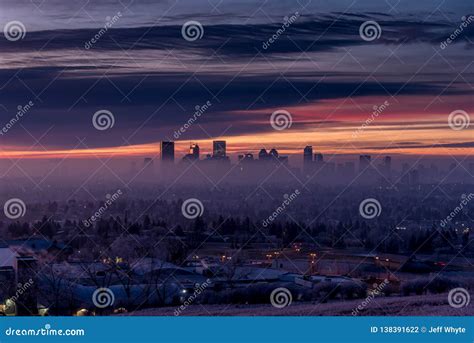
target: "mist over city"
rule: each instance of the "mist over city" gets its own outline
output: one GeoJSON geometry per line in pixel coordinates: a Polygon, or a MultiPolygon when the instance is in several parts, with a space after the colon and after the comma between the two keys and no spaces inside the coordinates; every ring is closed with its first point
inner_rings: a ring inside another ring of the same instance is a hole
{"type": "Polygon", "coordinates": [[[473,71],[474,7],[470,1],[398,1],[276,2],[231,0],[216,4],[206,1],[149,2],[144,0],[103,2],[47,0],[41,2],[4,0],[0,5],[0,23],[5,27],[0,42],[0,202],[0,315],[14,316],[473,316],[471,297],[474,287],[474,210],[473,71]]]}

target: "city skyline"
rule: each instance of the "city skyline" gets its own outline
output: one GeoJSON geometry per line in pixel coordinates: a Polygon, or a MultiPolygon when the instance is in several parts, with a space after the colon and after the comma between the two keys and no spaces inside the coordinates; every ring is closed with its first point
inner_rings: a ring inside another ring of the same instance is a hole
{"type": "Polygon", "coordinates": [[[1,144],[0,159],[31,158],[60,158],[118,156],[142,156],[153,153],[160,141],[177,139],[176,150],[184,153],[188,140],[203,146],[216,139],[228,141],[230,155],[264,146],[268,149],[278,143],[283,154],[294,155],[305,145],[316,145],[323,154],[396,154],[410,156],[469,156],[474,152],[471,119],[474,109],[472,101],[473,63],[468,53],[474,34],[470,4],[443,0],[434,11],[425,12],[422,6],[404,0],[393,6],[375,1],[354,4],[344,1],[337,4],[266,4],[259,8],[266,16],[247,15],[246,8],[252,6],[240,0],[231,0],[221,12],[216,12],[207,1],[193,2],[191,14],[179,6],[170,8],[164,15],[151,21],[149,11],[168,8],[161,3],[153,4],[138,0],[128,4],[107,4],[99,7],[77,2],[72,20],[64,20],[71,8],[61,0],[47,1],[39,5],[7,0],[0,5],[2,23],[18,20],[25,26],[25,35],[18,41],[0,40],[1,56],[3,62],[0,107],[1,144]],[[381,37],[369,41],[359,34],[361,26],[368,18],[378,22],[381,37]],[[202,38],[191,41],[182,36],[183,24],[195,20],[202,26],[202,38]],[[111,127],[99,130],[92,124],[96,113],[111,113],[111,127]],[[288,127],[276,130],[271,124],[274,113],[289,113],[288,127]],[[453,129],[449,121],[453,112],[466,122],[462,130],[453,129]],[[245,17],[245,24],[231,19],[233,10],[245,17]],[[201,18],[196,8],[212,13],[201,18]],[[286,25],[284,34],[276,34],[282,25],[286,25]],[[27,11],[34,11],[35,16],[24,16],[27,11]],[[278,38],[269,45],[269,40],[274,34],[278,38]]]}

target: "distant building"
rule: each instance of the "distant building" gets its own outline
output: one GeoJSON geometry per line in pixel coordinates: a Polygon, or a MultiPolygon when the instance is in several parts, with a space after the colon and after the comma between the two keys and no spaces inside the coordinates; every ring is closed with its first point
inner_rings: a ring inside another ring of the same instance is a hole
{"type": "Polygon", "coordinates": [[[269,153],[270,156],[274,158],[278,158],[279,156],[279,155],[278,151],[274,148],[272,148],[269,153]]]}
{"type": "Polygon", "coordinates": [[[254,157],[252,153],[247,153],[244,155],[239,155],[239,161],[242,162],[249,162],[254,161],[254,157]]]}
{"type": "Polygon", "coordinates": [[[304,148],[303,161],[304,165],[307,166],[311,164],[313,160],[313,147],[311,146],[307,146],[304,148]]]}
{"type": "Polygon", "coordinates": [[[359,160],[359,172],[361,172],[368,169],[371,163],[371,156],[369,155],[360,155],[359,160]]]}
{"type": "Polygon", "coordinates": [[[388,179],[392,178],[391,177],[392,169],[392,158],[389,156],[385,156],[383,160],[383,172],[388,179]]]}
{"type": "Polygon", "coordinates": [[[324,162],[324,158],[322,154],[321,153],[317,153],[315,154],[314,155],[314,161],[318,163],[320,163],[324,162]]]}
{"type": "Polygon", "coordinates": [[[190,144],[189,153],[184,156],[183,159],[185,161],[195,161],[199,160],[200,156],[200,150],[199,145],[195,144],[190,144]]]}
{"type": "Polygon", "coordinates": [[[213,141],[213,158],[218,159],[222,159],[226,158],[226,141],[213,141]]]}
{"type": "Polygon", "coordinates": [[[161,144],[161,160],[165,162],[174,162],[174,142],[170,141],[162,141],[161,144]]]}
{"type": "Polygon", "coordinates": [[[265,150],[267,149],[261,149],[258,155],[258,159],[262,161],[264,161],[268,160],[270,156],[269,155],[267,151],[265,150]]]}
{"type": "Polygon", "coordinates": [[[195,159],[199,159],[200,155],[200,149],[199,145],[195,144],[191,144],[190,149],[190,153],[194,158],[195,159]]]}

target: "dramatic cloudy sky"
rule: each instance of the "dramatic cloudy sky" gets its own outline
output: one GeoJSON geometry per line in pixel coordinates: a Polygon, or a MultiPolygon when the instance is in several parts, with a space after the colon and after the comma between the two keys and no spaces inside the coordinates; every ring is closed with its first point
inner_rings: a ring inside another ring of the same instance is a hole
{"type": "Polygon", "coordinates": [[[473,118],[474,70],[474,19],[443,50],[440,45],[474,14],[474,1],[466,0],[275,1],[227,0],[100,0],[0,0],[0,26],[17,20],[27,28],[25,37],[15,42],[0,36],[0,126],[4,127],[15,115],[18,107],[32,101],[35,105],[0,137],[1,154],[4,158],[100,155],[145,155],[156,151],[159,140],[173,139],[174,132],[192,117],[195,107],[209,102],[213,105],[180,137],[178,147],[183,150],[190,141],[198,142],[208,151],[212,139],[227,139],[231,152],[253,151],[274,146],[289,154],[299,152],[306,145],[313,145],[318,152],[347,154],[365,152],[372,153],[450,155],[470,155],[474,148],[473,123],[461,130],[452,130],[448,124],[448,116],[452,111],[463,110],[473,118]],[[113,128],[102,131],[95,129],[91,120],[95,112],[103,109],[112,111],[115,121],[113,128]],[[270,117],[275,110],[287,110],[292,116],[292,125],[281,132],[272,128],[270,117]],[[203,37],[194,41],[184,40],[181,31],[183,24],[191,20],[203,25],[203,37]],[[380,37],[372,41],[363,40],[358,31],[365,21],[376,21],[381,29],[380,37]],[[280,29],[284,20],[297,12],[300,16],[266,50],[262,45],[280,29]],[[84,47],[119,11],[121,16],[89,50],[84,47]],[[358,130],[378,105],[389,104],[364,130],[358,130]]]}

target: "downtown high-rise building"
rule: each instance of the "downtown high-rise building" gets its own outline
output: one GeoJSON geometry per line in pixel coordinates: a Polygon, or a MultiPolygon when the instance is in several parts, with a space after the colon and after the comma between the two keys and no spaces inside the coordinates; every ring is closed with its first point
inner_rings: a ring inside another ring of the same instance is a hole
{"type": "Polygon", "coordinates": [[[304,149],[303,158],[303,162],[305,166],[306,166],[310,165],[313,161],[313,147],[311,146],[306,146],[304,149]]]}
{"type": "Polygon", "coordinates": [[[359,172],[361,172],[365,171],[370,167],[371,163],[371,156],[369,155],[360,155],[359,160],[359,172]]]}
{"type": "Polygon", "coordinates": [[[174,153],[175,143],[171,141],[162,141],[161,144],[161,161],[166,162],[174,162],[174,153]]]}
{"type": "Polygon", "coordinates": [[[222,159],[226,158],[226,141],[222,141],[218,140],[220,141],[213,141],[213,153],[212,157],[216,159],[222,159]]]}
{"type": "Polygon", "coordinates": [[[191,144],[190,147],[189,153],[192,157],[194,159],[199,160],[200,154],[200,148],[198,144],[191,144]]]}

